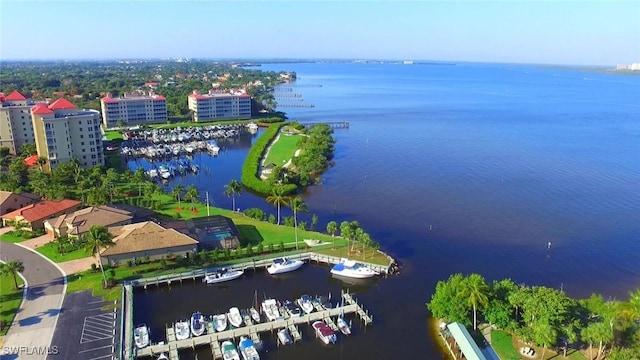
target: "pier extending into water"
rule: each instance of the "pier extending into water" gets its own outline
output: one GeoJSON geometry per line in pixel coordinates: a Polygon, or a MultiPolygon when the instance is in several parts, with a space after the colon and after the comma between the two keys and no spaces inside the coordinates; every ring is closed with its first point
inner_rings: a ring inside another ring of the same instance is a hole
{"type": "MultiPolygon", "coordinates": [[[[178,350],[183,349],[193,348],[197,346],[210,345],[214,359],[222,359],[222,353],[220,345],[221,341],[233,339],[235,344],[240,336],[249,336],[255,343],[260,343],[260,333],[267,332],[274,332],[286,327],[292,334],[294,341],[301,340],[301,335],[298,329],[298,325],[305,324],[311,325],[312,322],[321,320],[326,322],[334,331],[339,331],[332,318],[346,314],[355,313],[365,325],[370,325],[373,317],[347,292],[341,291],[341,297],[343,305],[327,309],[317,306],[315,312],[294,317],[287,316],[283,311],[283,318],[279,320],[257,323],[250,320],[250,324],[239,328],[234,328],[220,332],[215,332],[211,322],[207,323],[207,334],[182,340],[176,340],[173,325],[166,328],[167,337],[165,343],[153,344],[142,349],[133,349],[132,341],[126,341],[125,359],[131,359],[139,357],[151,356],[155,357],[161,353],[167,354],[171,360],[178,360],[178,350]]],[[[133,296],[130,286],[124,288],[128,298],[133,296]]],[[[133,328],[132,316],[127,318],[127,327],[133,328]]]]}
{"type": "Polygon", "coordinates": [[[343,128],[348,129],[349,127],[349,122],[345,120],[346,121],[328,122],[321,122],[307,123],[303,123],[303,125],[310,127],[321,124],[324,124],[332,128],[343,128]]]}

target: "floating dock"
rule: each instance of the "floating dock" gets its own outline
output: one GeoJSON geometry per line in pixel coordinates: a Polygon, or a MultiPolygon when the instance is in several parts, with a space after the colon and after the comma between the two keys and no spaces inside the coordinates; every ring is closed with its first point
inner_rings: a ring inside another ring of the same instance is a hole
{"type": "Polygon", "coordinates": [[[128,354],[135,353],[134,357],[157,356],[162,353],[168,354],[171,360],[178,360],[178,350],[192,348],[203,345],[210,345],[214,359],[222,359],[222,354],[219,342],[230,339],[238,340],[241,336],[250,336],[256,343],[260,342],[259,333],[268,331],[273,333],[282,328],[287,328],[295,341],[301,340],[301,335],[298,328],[299,324],[310,324],[315,321],[321,320],[326,322],[335,331],[339,330],[331,318],[347,314],[354,313],[367,325],[371,325],[372,319],[357,301],[348,292],[342,292],[342,301],[345,305],[328,309],[324,309],[300,316],[250,325],[214,333],[211,325],[207,325],[208,334],[183,340],[176,340],[172,326],[166,328],[167,339],[166,343],[154,344],[142,349],[127,349],[128,354]]]}

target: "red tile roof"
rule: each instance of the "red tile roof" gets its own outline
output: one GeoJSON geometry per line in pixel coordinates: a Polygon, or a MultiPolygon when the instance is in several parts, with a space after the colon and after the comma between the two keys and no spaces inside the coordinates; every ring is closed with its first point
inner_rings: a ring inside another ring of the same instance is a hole
{"type": "Polygon", "coordinates": [[[49,109],[47,105],[43,103],[38,103],[40,104],[35,105],[31,108],[32,114],[42,115],[45,114],[53,114],[53,111],[49,109]]]}
{"type": "Polygon", "coordinates": [[[1,216],[2,218],[9,219],[15,219],[16,216],[21,216],[30,223],[48,218],[56,214],[73,208],[82,204],[82,202],[80,201],[65,199],[58,201],[51,201],[47,200],[32,204],[1,216]]]}
{"type": "Polygon", "coordinates": [[[26,100],[26,97],[18,91],[16,90],[14,91],[5,97],[5,100],[13,101],[17,101],[26,100]]]}
{"type": "Polygon", "coordinates": [[[74,109],[78,107],[69,101],[63,98],[60,98],[55,101],[49,105],[49,109],[53,110],[62,109],[74,109]]]}
{"type": "Polygon", "coordinates": [[[119,100],[109,97],[103,97],[101,100],[105,103],[117,103],[118,101],[119,100]]]}
{"type": "Polygon", "coordinates": [[[37,154],[28,157],[23,160],[26,165],[30,167],[33,166],[37,165],[38,163],[39,156],[37,154]]]}

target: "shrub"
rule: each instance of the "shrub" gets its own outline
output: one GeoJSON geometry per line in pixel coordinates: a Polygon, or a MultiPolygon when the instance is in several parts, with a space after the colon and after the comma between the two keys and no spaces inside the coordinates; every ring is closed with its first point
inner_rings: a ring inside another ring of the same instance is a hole
{"type": "Polygon", "coordinates": [[[275,224],[276,222],[276,218],[274,214],[270,214],[268,218],[268,222],[272,224],[275,224]]]}
{"type": "Polygon", "coordinates": [[[265,214],[261,209],[257,208],[250,208],[245,210],[245,215],[251,218],[263,221],[265,217],[265,214]]]}
{"type": "Polygon", "coordinates": [[[91,266],[91,270],[92,272],[96,272],[98,270],[98,266],[94,263],[92,263],[91,266]]]}

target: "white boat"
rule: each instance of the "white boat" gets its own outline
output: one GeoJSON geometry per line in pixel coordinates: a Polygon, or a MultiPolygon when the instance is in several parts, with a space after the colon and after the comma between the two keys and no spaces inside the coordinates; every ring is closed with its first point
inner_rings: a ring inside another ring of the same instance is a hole
{"type": "Polygon", "coordinates": [[[134,332],[134,339],[136,347],[141,349],[149,345],[150,340],[149,339],[149,330],[146,324],[140,324],[135,327],[134,332]]]}
{"type": "Polygon", "coordinates": [[[185,319],[182,319],[175,323],[175,335],[177,340],[181,340],[188,339],[190,336],[190,325],[189,321],[185,319]]]}
{"type": "Polygon", "coordinates": [[[205,331],[205,322],[201,312],[194,312],[191,317],[190,330],[194,337],[202,335],[205,331]]]}
{"type": "Polygon", "coordinates": [[[157,358],[157,360],[169,360],[168,355],[167,357],[166,353],[161,353],[157,358]]]}
{"type": "Polygon", "coordinates": [[[317,337],[321,339],[325,344],[336,343],[336,336],[334,332],[328,326],[325,322],[321,321],[315,321],[312,326],[316,332],[317,337]]]}
{"type": "Polygon", "coordinates": [[[314,311],[314,306],[309,295],[302,295],[301,298],[297,299],[297,302],[299,306],[305,314],[308,314],[314,311]]]}
{"type": "Polygon", "coordinates": [[[241,327],[243,323],[242,317],[238,308],[237,307],[233,307],[229,309],[229,313],[227,315],[229,323],[233,326],[237,328],[241,327]]]}
{"type": "Polygon", "coordinates": [[[275,299],[266,299],[266,300],[262,302],[262,309],[265,315],[270,321],[274,321],[279,319],[282,317],[281,316],[278,309],[277,303],[275,299]]]}
{"type": "Polygon", "coordinates": [[[252,339],[245,336],[241,336],[238,347],[242,356],[243,360],[261,360],[258,352],[252,339]]]}
{"type": "Polygon", "coordinates": [[[221,345],[221,349],[223,354],[223,360],[240,360],[240,356],[235,346],[231,341],[227,340],[223,341],[221,345]]]}
{"type": "Polygon", "coordinates": [[[212,319],[213,326],[216,331],[219,332],[225,331],[227,328],[227,318],[226,314],[219,314],[213,316],[212,319]]]}
{"type": "Polygon", "coordinates": [[[283,306],[286,310],[290,317],[297,317],[301,316],[302,312],[300,308],[293,302],[288,300],[285,300],[283,306]]]}
{"type": "Polygon", "coordinates": [[[246,127],[250,130],[258,130],[259,126],[255,123],[251,122],[251,123],[246,124],[246,127]]]}
{"type": "Polygon", "coordinates": [[[148,175],[150,179],[154,179],[154,178],[158,177],[158,171],[155,169],[151,169],[147,171],[147,175],[148,175]]]}
{"type": "Polygon", "coordinates": [[[345,335],[349,335],[351,334],[351,330],[349,325],[346,321],[341,315],[337,320],[337,325],[341,332],[345,335]]]}
{"type": "Polygon", "coordinates": [[[249,310],[252,320],[257,323],[260,323],[261,321],[260,312],[259,314],[258,310],[253,307],[252,306],[249,310]]]}
{"type": "Polygon", "coordinates": [[[287,345],[293,343],[293,341],[287,329],[288,328],[283,328],[279,330],[278,329],[277,335],[279,340],[282,345],[287,345]]]}
{"type": "Polygon", "coordinates": [[[274,259],[272,265],[266,268],[270,275],[288,272],[296,270],[301,267],[305,263],[301,260],[292,260],[284,257],[282,258],[278,258],[274,259]]]}
{"type": "Polygon", "coordinates": [[[210,284],[217,283],[236,279],[240,277],[244,274],[244,270],[235,270],[229,271],[223,268],[211,274],[204,275],[203,282],[210,284]]]}
{"type": "Polygon", "coordinates": [[[330,272],[335,275],[353,278],[369,278],[379,274],[377,272],[371,269],[360,263],[354,262],[356,261],[346,259],[342,259],[342,262],[334,265],[330,272]]]}

